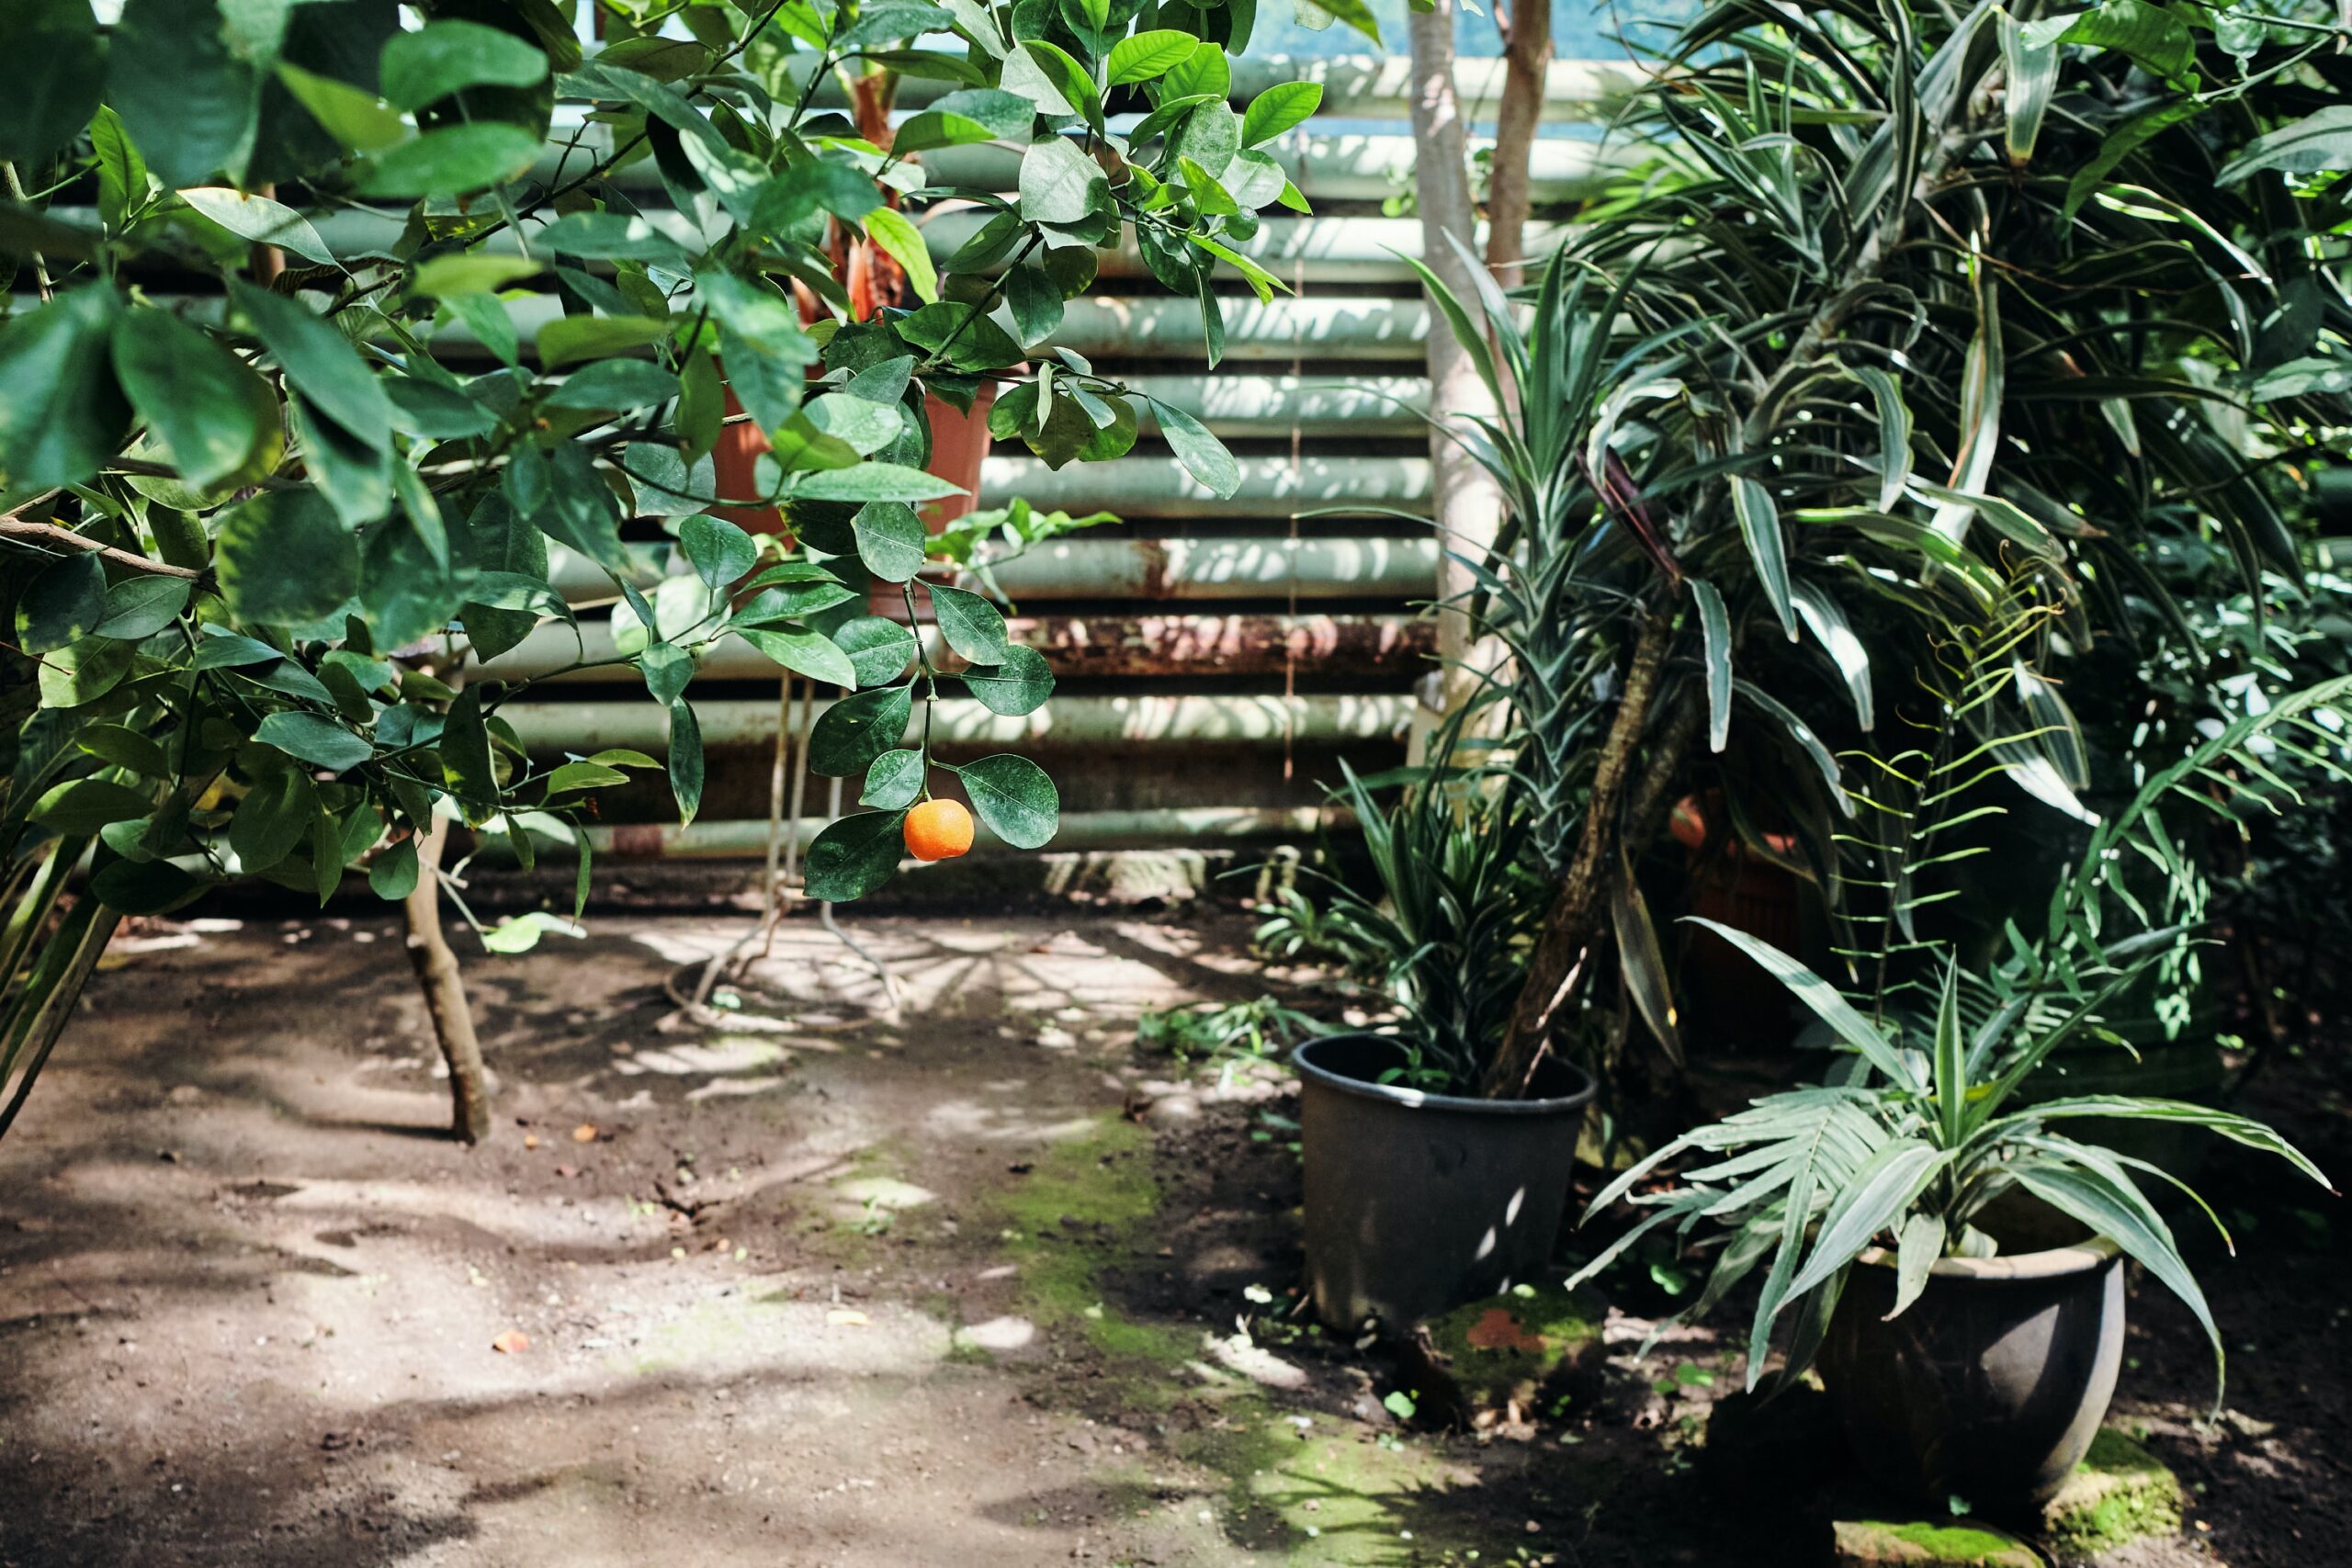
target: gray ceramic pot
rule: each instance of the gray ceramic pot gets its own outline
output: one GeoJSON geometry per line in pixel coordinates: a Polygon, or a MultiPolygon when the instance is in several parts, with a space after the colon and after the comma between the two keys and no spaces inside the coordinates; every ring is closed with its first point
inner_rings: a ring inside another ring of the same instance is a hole
{"type": "Polygon", "coordinates": [[[1852,1269],[1818,1361],[1857,1461],[1870,1478],[1914,1501],[1939,1506],[1957,1495],[1979,1515],[2027,1519],[2055,1494],[2086,1454],[2109,1406],[2123,1353],[2125,1313],[2121,1256],[2112,1241],[2100,1240],[1989,1259],[1939,1259],[1921,1297],[1890,1323],[1895,1280],[1890,1258],[1873,1250],[1852,1269]]]}
{"type": "Polygon", "coordinates": [[[1595,1092],[1591,1077],[1571,1065],[1547,1059],[1532,1086],[1540,1099],[1493,1100],[1427,1094],[1374,1081],[1400,1061],[1399,1047],[1390,1037],[1356,1033],[1311,1040],[1293,1055],[1301,1077],[1306,1247],[1309,1281],[1318,1315],[1332,1327],[1353,1331],[1370,1318],[1396,1329],[1535,1277],[1549,1259],[1568,1189],[1584,1110],[1595,1092]]]}

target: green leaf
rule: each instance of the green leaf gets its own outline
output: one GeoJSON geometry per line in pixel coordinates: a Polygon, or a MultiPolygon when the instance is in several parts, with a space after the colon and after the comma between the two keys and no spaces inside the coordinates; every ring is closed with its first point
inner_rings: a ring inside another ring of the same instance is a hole
{"type": "Polygon", "coordinates": [[[864,216],[865,231],[876,245],[903,267],[910,285],[918,298],[926,302],[935,302],[940,297],[938,277],[922,234],[911,220],[903,213],[887,206],[877,206],[864,216]]]}
{"type": "Polygon", "coordinates": [[[323,716],[301,711],[287,710],[266,715],[254,731],[254,739],[299,760],[340,773],[368,761],[373,755],[372,745],[323,716]]]}
{"type": "Polygon", "coordinates": [[[17,0],[6,9],[11,71],[7,92],[0,96],[0,159],[29,167],[40,164],[73,141],[98,107],[103,56],[97,30],[88,0],[17,0]]]}
{"type": "Polygon", "coordinates": [[[418,31],[395,33],[384,45],[380,58],[382,96],[401,110],[415,110],[465,88],[481,85],[529,88],[548,76],[546,54],[527,42],[495,28],[462,20],[434,21],[418,31]]]}
{"type": "Polygon", "coordinates": [[[680,547],[703,581],[714,591],[726,588],[752,571],[759,558],[759,543],[740,526],[725,519],[705,514],[694,514],[682,520],[679,530],[680,547]]]}
{"type": "Polygon", "coordinates": [[[809,897],[830,903],[849,902],[869,894],[888,882],[896,871],[903,853],[904,810],[856,813],[835,820],[820,832],[810,845],[807,857],[805,890],[809,897]]]}
{"type": "Polygon", "coordinates": [[[860,561],[877,578],[891,583],[902,583],[912,580],[924,566],[929,537],[921,517],[905,502],[875,502],[861,508],[851,522],[860,561]]]}
{"type": "Polygon", "coordinates": [[[598,360],[668,338],[672,323],[650,317],[569,316],[553,320],[540,329],[536,341],[542,365],[549,370],[582,360],[598,360]]]}
{"type": "Polygon", "coordinates": [[[1019,179],[1019,211],[1021,218],[1035,222],[1071,225],[1111,208],[1109,181],[1102,167],[1070,139],[1055,135],[1031,144],[1023,157],[1019,179]]]}
{"type": "Polygon", "coordinates": [[[171,763],[163,748],[148,736],[123,725],[96,724],[83,727],[74,737],[75,747],[102,761],[160,780],[172,776],[171,763]]]}
{"type": "Polygon", "coordinates": [[[1060,329],[1066,310],[1063,293],[1042,269],[1024,264],[1008,270],[1004,278],[1006,302],[1023,345],[1039,344],[1060,329]]]}
{"type": "Polygon", "coordinates": [[[1898,1224],[1927,1185],[1950,1159],[1950,1154],[1919,1138],[1892,1140],[1876,1150],[1837,1190],[1837,1195],[1823,1220],[1811,1253],[1788,1287],[1789,1297],[1802,1296],[1852,1263],[1881,1232],[1898,1224]]]}
{"type": "Polygon", "coordinates": [[[356,186],[361,195],[394,198],[453,197],[508,183],[528,172],[538,153],[540,139],[523,126],[495,121],[445,126],[377,153],[365,167],[356,186]]]}
{"type": "Polygon", "coordinates": [[[1037,709],[1050,697],[1055,682],[1044,655],[1026,645],[1010,644],[1001,659],[991,664],[978,664],[963,672],[962,678],[974,698],[990,712],[1008,716],[1022,716],[1037,709]]]}
{"type": "Polygon", "coordinates": [[[233,276],[228,283],[232,301],[284,370],[289,382],[356,442],[379,450],[389,449],[394,412],[379,383],[350,342],[331,323],[297,300],[262,289],[233,276]]]}
{"type": "Polygon", "coordinates": [[[693,655],[684,649],[667,642],[655,642],[644,649],[639,660],[639,671],[650,694],[657,703],[668,707],[679,700],[696,670],[693,655]]]}
{"type": "Polygon", "coordinates": [[[885,751],[898,747],[907,732],[912,711],[912,682],[861,692],[835,700],[817,720],[810,734],[808,756],[811,771],[826,777],[846,777],[859,773],[885,751]]]}
{"type": "Polygon", "coordinates": [[[1720,753],[1726,748],[1732,709],[1732,655],[1729,619],[1722,595],[1712,584],[1695,578],[1689,580],[1701,615],[1708,705],[1710,751],[1720,753]]]}
{"type": "Polygon", "coordinates": [[[25,492],[83,482],[98,470],[129,432],[131,412],[110,370],[109,341],[119,306],[115,289],[104,284],[62,292],[47,305],[18,311],[0,326],[0,491],[25,492]]]}
{"type": "Polygon", "coordinates": [[[220,171],[240,179],[254,142],[261,87],[254,67],[232,50],[224,34],[222,12],[211,0],[126,0],[108,45],[106,96],[164,185],[175,187],[198,185],[220,171]]]}
{"type": "Polygon", "coordinates": [[[1005,624],[1001,612],[978,593],[941,584],[928,584],[933,615],[943,637],[954,651],[977,665],[1001,665],[1010,657],[1005,624]]]}
{"type": "Polygon", "coordinates": [[[1015,754],[1001,754],[983,758],[955,770],[962,779],[979,821],[1001,840],[1015,849],[1040,849],[1052,839],[1058,827],[1058,795],[1050,778],[1034,761],[1015,754]]]}
{"type": "Polygon", "coordinates": [[[866,615],[847,620],[831,631],[831,639],[851,660],[857,687],[873,687],[899,680],[915,658],[916,640],[910,627],[880,616],[866,615]]]}
{"type": "Polygon", "coordinates": [[[2352,168],[2352,104],[2326,107],[2255,140],[2237,153],[2220,170],[2215,182],[2225,186],[2267,168],[2301,175],[2352,168]]]}
{"type": "Polygon", "coordinates": [[[1203,41],[1195,46],[1186,60],[1168,71],[1160,86],[1160,102],[1202,96],[1222,101],[1231,91],[1231,69],[1224,50],[1216,44],[1203,41]]]}
{"type": "Polygon", "coordinates": [[[267,626],[295,626],[318,619],[337,611],[357,588],[359,561],[356,542],[316,488],[266,491],[221,514],[216,543],[216,561],[222,595],[234,619],[267,626]]]}
{"type": "MultiPolygon", "coordinates": [[[[1105,130],[1101,96],[1088,70],[1058,46],[1040,39],[1023,39],[1017,49],[1073,112],[1080,114],[1099,136],[1105,130]]],[[[1019,91],[1009,75],[1005,86],[1019,91]]]]}
{"type": "MultiPolygon", "coordinates": [[[[580,259],[648,261],[683,269],[691,264],[687,251],[644,216],[596,211],[568,213],[533,236],[534,246],[580,259]]],[[[447,258],[472,260],[477,252],[463,258],[447,258]]]]}
{"type": "Polygon", "coordinates": [[[1765,485],[1744,476],[1736,476],[1732,481],[1735,512],[1738,525],[1765,596],[1778,616],[1789,640],[1796,641],[1799,636],[1791,592],[1786,550],[1776,504],[1765,485]]]}
{"type": "Polygon", "coordinates": [[[404,140],[409,132],[399,113],[372,93],[344,81],[312,73],[282,60],[275,67],[279,82],[340,146],[356,152],[374,152],[404,140]]]}
{"type": "MultiPolygon", "coordinates": [[[[775,663],[817,681],[849,689],[858,683],[854,662],[834,642],[820,633],[778,631],[771,629],[739,627],[734,634],[775,663]]],[[[891,674],[895,675],[903,670],[903,663],[891,674]]]]}
{"type": "Polygon", "coordinates": [[[705,755],[698,720],[690,705],[682,698],[670,705],[668,768],[673,796],[679,807],[682,824],[691,824],[699,810],[705,784],[705,755]]]}
{"type": "Polygon", "coordinates": [[[41,795],[29,813],[30,820],[65,837],[92,836],[109,822],[144,818],[156,808],[151,794],[99,779],[83,779],[55,785],[41,795]]]}
{"type": "Polygon", "coordinates": [[[1230,453],[1203,423],[1187,412],[1155,398],[1147,398],[1163,435],[1179,462],[1203,486],[1220,498],[1230,497],[1239,489],[1240,468],[1230,453]]]}
{"type": "Polygon", "coordinates": [[[137,861],[125,859],[113,861],[97,871],[91,879],[91,892],[107,908],[127,915],[152,915],[167,913],[204,892],[207,885],[182,867],[167,860],[137,861]]]}
{"type": "Polygon", "coordinates": [[[679,378],[650,361],[628,359],[603,359],[588,365],[571,374],[542,399],[542,406],[561,409],[616,412],[654,406],[680,396],[679,378]]]}
{"type": "Polygon", "coordinates": [[[300,212],[267,197],[245,194],[227,187],[188,186],[177,192],[189,207],[242,239],[286,250],[322,265],[336,265],[337,260],[316,230],[300,212]]]}
{"type": "Polygon", "coordinates": [[[916,468],[895,463],[870,461],[850,468],[799,475],[791,492],[799,499],[860,502],[877,501],[924,502],[966,493],[960,487],[916,468]]]}
{"type": "Polygon", "coordinates": [[[1310,118],[1320,106],[1323,89],[1319,84],[1295,82],[1275,84],[1259,94],[1247,107],[1241,132],[1241,145],[1254,148],[1272,140],[1310,118]]]}
{"type": "Polygon", "coordinates": [[[106,613],[107,586],[103,568],[96,555],[69,556],[36,571],[20,592],[15,613],[15,638],[23,653],[39,658],[89,636],[106,613]]]}
{"type": "Polygon", "coordinates": [[[481,809],[493,808],[501,793],[481,708],[481,688],[469,686],[449,703],[438,748],[445,769],[460,799],[470,807],[481,809]]]}
{"type": "Polygon", "coordinates": [[[2062,36],[2062,42],[2117,50],[2159,77],[2176,77],[2193,62],[2194,44],[2187,23],[2171,9],[2138,0],[2105,0],[2075,19],[2062,36]]]}
{"type": "Polygon", "coordinates": [[[1933,1213],[1914,1213],[1904,1220],[1897,1233],[1897,1285],[1894,1302],[1887,1315],[1890,1320],[1905,1312],[1924,1291],[1934,1264],[1942,1254],[1948,1237],[1944,1219],[1933,1213]]]}
{"type": "Polygon", "coordinates": [[[1994,1129],[2018,1127],[2056,1120],[2086,1117],[2139,1121],[2201,1128],[2257,1151],[2281,1157],[2320,1186],[2333,1190],[2333,1183],[2311,1159],[2272,1128],[2237,1113],[2191,1102],[2130,1095],[2102,1095],[2068,1098],[2040,1102],[2023,1111],[1991,1124],[1994,1129]]]}
{"type": "Polygon", "coordinates": [[[101,105],[88,121],[98,181],[98,206],[101,219],[110,229],[123,229],[134,209],[143,205],[152,193],[153,175],[115,110],[101,105]]]}
{"type": "Polygon", "coordinates": [[[584,930],[572,922],[543,910],[533,910],[523,915],[503,919],[498,925],[481,933],[481,943],[487,951],[503,955],[515,955],[533,950],[543,936],[551,932],[582,938],[586,934],[584,930]]]}
{"type": "Polygon", "coordinates": [[[135,309],[123,313],[113,328],[111,355],[117,379],[139,413],[165,443],[183,479],[195,491],[209,491],[245,470],[263,448],[277,414],[277,400],[266,382],[209,334],[162,310],[135,309]]]}
{"type": "Polygon", "coordinates": [[[129,673],[134,659],[133,645],[110,638],[86,637],[51,653],[39,665],[38,690],[41,705],[52,708],[74,708],[96,701],[114,690],[129,673]]]}
{"type": "Polygon", "coordinates": [[[384,850],[370,865],[368,875],[369,887],[379,897],[390,902],[405,900],[419,884],[420,863],[414,838],[411,836],[400,840],[384,850]]]}
{"type": "Polygon", "coordinates": [[[904,748],[885,752],[870,765],[858,804],[888,811],[910,807],[922,790],[926,771],[922,751],[904,748]]]}
{"type": "Polygon", "coordinates": [[[101,615],[90,635],[136,642],[172,624],[189,603],[191,584],[184,578],[142,575],[127,578],[107,588],[101,615]]]}
{"type": "Polygon", "coordinates": [[[1106,61],[1107,82],[1114,86],[1149,80],[1162,75],[1189,58],[1199,42],[1192,34],[1173,28],[1159,28],[1138,32],[1114,44],[1106,61]]]}

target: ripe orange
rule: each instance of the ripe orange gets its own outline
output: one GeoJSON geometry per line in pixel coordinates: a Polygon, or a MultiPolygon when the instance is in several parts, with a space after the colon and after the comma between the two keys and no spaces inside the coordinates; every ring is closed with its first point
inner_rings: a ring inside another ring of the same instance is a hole
{"type": "Polygon", "coordinates": [[[903,824],[903,839],[909,852],[920,861],[933,862],[959,857],[970,850],[975,836],[972,816],[961,803],[949,799],[929,799],[913,807],[903,824]]]}

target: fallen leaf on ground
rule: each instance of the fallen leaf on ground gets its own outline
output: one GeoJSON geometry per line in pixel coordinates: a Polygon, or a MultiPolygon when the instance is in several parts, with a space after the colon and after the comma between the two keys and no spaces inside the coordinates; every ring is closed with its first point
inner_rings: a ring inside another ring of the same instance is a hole
{"type": "Polygon", "coordinates": [[[868,1325],[870,1320],[865,1313],[853,1309],[837,1308],[827,1311],[827,1321],[830,1325],[856,1326],[868,1325]]]}
{"type": "Polygon", "coordinates": [[[524,1353],[531,1347],[528,1336],[519,1329],[510,1329],[499,1335],[492,1342],[493,1350],[500,1353],[512,1355],[524,1353]]]}
{"type": "Polygon", "coordinates": [[[598,1129],[592,1123],[582,1123],[574,1129],[572,1136],[574,1142],[583,1144],[594,1142],[599,1135],[598,1129]]]}
{"type": "Polygon", "coordinates": [[[1490,1308],[1464,1335],[1469,1346],[1481,1349],[1542,1352],[1545,1344],[1540,1336],[1528,1332],[1510,1312],[1501,1308],[1490,1308]]]}

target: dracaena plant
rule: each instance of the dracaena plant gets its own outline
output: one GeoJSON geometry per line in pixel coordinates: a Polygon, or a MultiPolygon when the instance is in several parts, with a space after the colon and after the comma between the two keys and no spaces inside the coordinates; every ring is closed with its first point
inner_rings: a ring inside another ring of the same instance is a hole
{"type": "MultiPolygon", "coordinates": [[[[0,1056],[4,1127],[119,914],[168,910],[221,882],[263,875],[327,894],[360,864],[388,898],[437,874],[414,851],[437,818],[510,837],[527,861],[542,840],[585,842],[570,824],[627,770],[661,768],[690,820],[705,771],[688,687],[705,649],[741,636],[791,671],[854,692],[820,722],[813,756],[879,807],[829,826],[808,862],[811,894],[854,898],[892,874],[902,818],[947,764],[899,748],[912,708],[959,684],[998,713],[1028,713],[1047,699],[1051,677],[980,594],[919,578],[934,550],[913,507],[954,491],[928,472],[927,395],[962,405],[995,384],[995,429],[1058,464],[1125,453],[1145,400],[1050,341],[1102,251],[1133,238],[1157,276],[1198,299],[1211,344],[1222,336],[1211,271],[1230,265],[1263,296],[1281,286],[1239,253],[1266,204],[1304,205],[1265,146],[1314,111],[1319,88],[1283,84],[1236,112],[1225,45],[1247,41],[1249,7],[1190,7],[1191,27],[1156,27],[1137,4],[789,0],[743,7],[605,2],[594,46],[547,0],[350,1],[256,11],[213,0],[130,0],[103,26],[86,0],[33,0],[11,9],[12,83],[0,118],[0,247],[15,275],[0,340],[0,694],[9,708],[0,858],[14,893],[0,1056]],[[638,674],[668,717],[668,757],[535,752],[503,713],[527,683],[465,676],[548,624],[567,645],[578,631],[562,584],[619,598],[612,642],[580,658],[638,674]],[[878,63],[946,86],[884,150],[818,97],[831,72],[878,63]],[[922,152],[991,141],[1020,151],[1017,193],[952,189],[924,175],[922,152]],[[855,309],[831,262],[845,233],[904,270],[910,309],[855,309]],[[967,670],[934,670],[906,625],[860,613],[868,578],[921,598],[967,670]],[[710,453],[729,421],[755,423],[770,446],[750,496],[717,492],[710,453]],[[947,205],[982,219],[942,262],[917,221],[947,205]],[[781,506],[791,536],[762,540],[705,511],[781,506]],[[92,893],[62,928],[50,918],[78,867],[92,893]],[[1143,113],[1114,130],[1106,94],[1143,113]]],[[[1027,759],[1001,755],[953,769],[1000,838],[1038,846],[1057,820],[1053,784],[1027,759]]],[[[1187,412],[1150,409],[1176,459],[1220,494],[1238,483],[1231,456],[1187,412]]],[[[492,937],[510,949],[562,921],[541,913],[492,937]]]]}
{"type": "Polygon", "coordinates": [[[1935,901],[1930,873],[1952,856],[1941,829],[2001,807],[1981,804],[1985,759],[2005,741],[1972,735],[1970,705],[1983,698],[1983,671],[2007,666],[2007,643],[1996,634],[1950,692],[1942,722],[1966,741],[1903,752],[1875,772],[1898,785],[1870,807],[1885,824],[1849,841],[1858,861],[1874,874],[1886,908],[1880,944],[1845,952],[1857,984],[1842,991],[1789,955],[1745,931],[1701,921],[1764,965],[1826,1024],[1844,1059],[1827,1085],[1781,1093],[1674,1140],[1597,1194],[1594,1210],[1623,1198],[1661,1165],[1707,1156],[1668,1188],[1631,1198],[1649,1213],[1583,1271],[1589,1277],[1653,1229],[1667,1225],[1720,1249],[1707,1284],[1686,1315],[1704,1314],[1758,1269],[1766,1270],[1748,1340],[1750,1387],[1760,1380],[1776,1324],[1789,1320],[1783,1378],[1801,1372],[1817,1348],[1849,1269],[1871,1247],[1890,1253],[1898,1272],[1897,1313],[1915,1302],[1937,1258],[1989,1255],[1998,1243],[1979,1222],[1996,1201],[2021,1192],[2112,1241],[2188,1303],[2212,1342],[2218,1372],[2223,1350],[2210,1312],[2166,1223],[2142,1189],[2147,1176],[2187,1188],[2145,1160],[2065,1135],[2082,1119],[2192,1125],[2281,1157],[2324,1187],[2327,1179],[2274,1132],[2238,1114],[2199,1104],[2121,1094],[2032,1100],[2028,1084],[2054,1049],[2100,1028],[2102,1012],[2131,983],[2196,932],[2134,920],[2146,911],[2115,893],[2120,868],[2166,841],[2159,813],[2167,807],[2221,813],[2291,808],[2296,793],[2260,760],[2283,747],[2308,753],[2339,779],[2349,676],[2307,687],[2199,742],[2100,821],[2078,860],[2052,882],[2046,931],[2031,940],[2012,927],[2016,949],[2004,964],[1970,975],[1943,945],[1916,938],[1915,917],[1935,901]]]}
{"type": "Polygon", "coordinates": [[[1432,294],[1506,412],[1487,422],[1447,421],[1503,485],[1507,513],[1484,581],[1495,631],[1512,643],[1511,694],[1555,893],[1489,1092],[1513,1093],[1607,951],[1623,856],[1653,841],[1673,800],[1727,749],[1766,745],[1840,772],[1821,735],[1834,723],[1862,732],[1895,700],[1949,597],[2033,567],[2077,646],[2166,602],[2143,557],[2152,527],[2191,531],[2230,551],[2253,593],[2266,567],[2295,582],[2310,460],[2340,450],[2352,419],[2352,304],[2342,285],[2342,95],[2352,83],[2340,17],[2318,0],[2265,8],[1931,6],[1894,0],[1805,10],[1758,0],[1718,0],[1679,30],[1618,123],[1627,175],[1583,220],[1530,302],[1432,294]]]}

